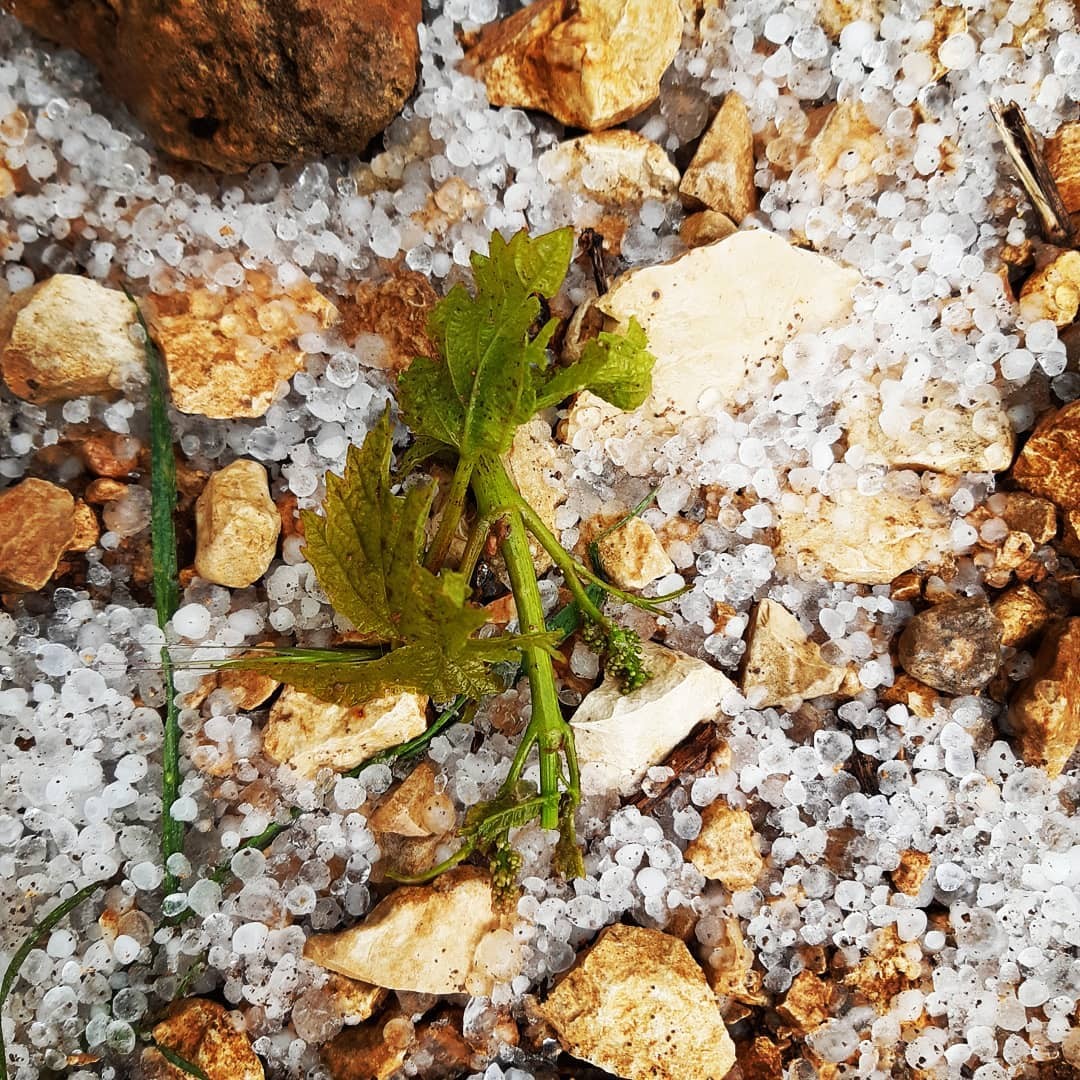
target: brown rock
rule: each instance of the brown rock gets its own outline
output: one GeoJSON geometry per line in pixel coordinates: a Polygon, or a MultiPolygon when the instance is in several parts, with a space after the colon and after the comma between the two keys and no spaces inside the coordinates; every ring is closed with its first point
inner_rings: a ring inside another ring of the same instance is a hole
{"type": "Polygon", "coordinates": [[[474,867],[457,867],[438,877],[432,885],[399,887],[377,905],[360,924],[348,930],[311,936],[304,947],[305,958],[334,972],[391,989],[433,994],[451,994],[484,991],[474,988],[475,956],[485,937],[498,928],[489,876],[474,867]]]}
{"type": "Polygon", "coordinates": [[[801,1033],[808,1033],[818,1027],[828,1019],[832,992],[829,985],[807,970],[803,970],[796,975],[777,1011],[785,1021],[801,1033]]]}
{"type": "Polygon", "coordinates": [[[76,535],[75,500],[66,490],[43,480],[28,478],[0,493],[0,590],[8,592],[31,592],[43,588],[51,578],[64,552],[70,549],[76,535]]]}
{"type": "Polygon", "coordinates": [[[427,726],[426,709],[427,699],[411,693],[381,695],[361,705],[349,708],[325,702],[287,686],[271,709],[263,735],[263,750],[272,760],[290,765],[302,775],[311,777],[323,766],[341,772],[346,771],[379,751],[420,735],[427,726]]]}
{"type": "Polygon", "coordinates": [[[582,962],[561,981],[538,1009],[569,1053],[626,1080],[722,1080],[735,1062],[735,1052],[706,979],[684,943],[659,931],[626,925],[614,925],[603,931],[582,962]]]}
{"type": "Polygon", "coordinates": [[[992,612],[1003,626],[1002,645],[1011,648],[1019,647],[1030,640],[1046,626],[1051,617],[1051,612],[1040,596],[1029,585],[1021,584],[998,597],[992,605],[992,612]]]}
{"type": "MultiPolygon", "coordinates": [[[[204,677],[196,689],[184,696],[184,707],[197,708],[215,690],[222,689],[229,693],[235,708],[239,711],[250,711],[263,705],[280,688],[281,682],[256,672],[236,669],[225,669],[204,677]]],[[[255,657],[262,655],[257,651],[248,651],[240,654],[241,657],[255,657]]]]}
{"type": "Polygon", "coordinates": [[[439,297],[423,274],[407,270],[400,270],[380,283],[363,282],[356,287],[354,303],[342,305],[341,334],[350,345],[356,345],[358,334],[375,335],[379,340],[371,340],[371,349],[365,349],[372,365],[398,375],[418,356],[436,356],[436,349],[427,332],[428,318],[439,297]]]}
{"type": "Polygon", "coordinates": [[[486,28],[465,59],[463,69],[484,82],[490,103],[543,110],[565,124],[593,131],[616,125],[642,111],[658,97],[660,79],[678,50],[682,35],[682,14],[677,0],[541,0],[486,28]]]}
{"type": "Polygon", "coordinates": [[[60,273],[15,295],[0,314],[0,368],[8,388],[18,397],[39,404],[99,394],[115,394],[144,370],[144,352],[128,335],[135,322],[135,306],[122,292],[107,288],[88,278],[60,273]]]}
{"type": "Polygon", "coordinates": [[[260,463],[241,458],[212,474],[195,504],[196,541],[195,570],[205,580],[232,588],[244,588],[258,580],[267,570],[276,552],[281,523],[277,509],[270,497],[266,470],[260,463]]]}
{"type": "Polygon", "coordinates": [[[1059,546],[1062,552],[1074,558],[1080,558],[1080,510],[1064,510],[1063,515],[1063,522],[1062,535],[1059,546]]]}
{"type": "Polygon", "coordinates": [[[128,485],[116,479],[102,477],[91,482],[87,487],[84,493],[85,501],[92,505],[102,505],[119,500],[125,496],[128,485]]]}
{"type": "Polygon", "coordinates": [[[615,584],[624,589],[638,590],[644,588],[661,577],[674,571],[675,567],[652,527],[639,517],[633,517],[598,541],[597,547],[600,560],[605,572],[615,584]]]}
{"type": "Polygon", "coordinates": [[[750,888],[756,883],[763,869],[764,861],[758,850],[752,819],[747,811],[734,809],[718,799],[702,811],[702,826],[699,834],[687,847],[685,855],[707,878],[719,881],[732,892],[750,888]]]}
{"type": "Polygon", "coordinates": [[[742,1073],[743,1080],[783,1080],[784,1072],[780,1048],[767,1037],[759,1036],[750,1041],[737,1045],[737,1060],[742,1073]]]}
{"type": "Polygon", "coordinates": [[[890,877],[894,888],[907,895],[917,896],[920,891],[931,866],[931,858],[928,854],[917,849],[906,849],[900,853],[901,861],[899,866],[891,872],[890,877]]]}
{"type": "Polygon", "coordinates": [[[163,353],[168,372],[173,404],[181,411],[219,419],[262,416],[269,407],[279,383],[292,377],[304,364],[305,355],[296,342],[301,333],[326,329],[338,319],[338,311],[305,277],[285,291],[267,274],[248,270],[242,287],[214,292],[203,288],[148,298],[147,307],[155,339],[163,353]]]}
{"type": "MultiPolygon", "coordinates": [[[[1052,540],[1057,532],[1056,509],[1051,501],[1022,492],[1006,492],[1000,496],[1004,504],[996,512],[1012,531],[1021,531],[1029,535],[1036,546],[1052,540]]],[[[991,502],[998,497],[993,496],[991,502]]]]}
{"type": "Polygon", "coordinates": [[[780,604],[765,598],[754,609],[749,628],[741,688],[745,696],[752,693],[756,707],[786,704],[796,707],[801,700],[835,694],[843,683],[845,668],[830,665],[822,659],[820,646],[810,640],[797,619],[780,604]]]}
{"type": "MultiPolygon", "coordinates": [[[[154,1039],[203,1071],[210,1080],[264,1080],[263,1068],[237,1016],[215,1002],[200,998],[187,998],[172,1004],[165,1018],[152,1028],[154,1039]]],[[[189,1074],[168,1062],[158,1050],[149,1048],[143,1051],[141,1063],[147,1080],[184,1080],[189,1074]]]]}
{"type": "Polygon", "coordinates": [[[378,1022],[360,1025],[341,1032],[322,1047],[321,1056],[332,1080],[387,1080],[400,1074],[411,1039],[398,1037],[394,1026],[401,1026],[401,1016],[394,1016],[389,1019],[381,1018],[378,1022]],[[391,1035],[389,1039],[385,1033],[389,1028],[391,1035]]]}
{"type": "Polygon", "coordinates": [[[1067,210],[1072,214],[1080,210],[1080,122],[1075,121],[1061,126],[1055,135],[1045,140],[1043,150],[1046,162],[1067,210]]]}
{"type": "Polygon", "coordinates": [[[92,508],[85,501],[79,500],[75,503],[73,514],[74,532],[66,550],[77,553],[84,553],[97,544],[100,537],[100,528],[97,517],[92,508]]]}
{"type": "Polygon", "coordinates": [[[1068,250],[1059,253],[1052,261],[1029,277],[1021,289],[1019,300],[1020,311],[1026,320],[1050,319],[1059,327],[1066,326],[1074,321],[1080,308],[1080,252],[1068,250]]]}
{"type": "Polygon", "coordinates": [[[1076,401],[1042,417],[1021,452],[1013,468],[1013,478],[1022,487],[1033,494],[1049,499],[1063,510],[1080,510],[1080,401],[1076,401]]]}
{"type": "Polygon", "coordinates": [[[983,597],[959,599],[938,604],[915,615],[907,625],[899,640],[899,662],[911,676],[944,693],[961,695],[978,692],[991,680],[1001,665],[1002,626],[983,597]]]}
{"type": "Polygon", "coordinates": [[[875,160],[883,158],[887,151],[887,144],[879,129],[872,123],[861,103],[839,102],[832,108],[822,128],[811,142],[810,155],[822,180],[826,180],[839,168],[837,175],[843,187],[852,186],[877,176],[882,171],[874,167],[875,160]],[[858,157],[852,165],[844,155],[853,151],[858,157]]]}
{"type": "Polygon", "coordinates": [[[1050,777],[1058,777],[1080,740],[1080,618],[1071,618],[1062,622],[1046,636],[1038,652],[1030,675],[1015,694],[1009,706],[1008,721],[1015,735],[1014,741],[1018,754],[1028,765],[1043,766],[1050,777]]]}
{"type": "Polygon", "coordinates": [[[77,449],[88,471],[97,477],[126,478],[137,468],[142,445],[139,439],[109,431],[102,431],[89,434],[77,442],[77,449]]]}
{"type": "Polygon", "coordinates": [[[330,999],[334,1009],[346,1025],[355,1025],[369,1019],[382,1005],[389,993],[386,989],[332,972],[328,974],[326,983],[323,990],[330,999]]]}
{"type": "Polygon", "coordinates": [[[753,133],[745,101],[738,93],[732,92],[727,95],[702,139],[679,185],[679,191],[690,206],[702,205],[711,210],[725,214],[737,225],[757,209],[757,194],[754,182],[755,161],[753,133]]]}
{"type": "Polygon", "coordinates": [[[680,227],[680,237],[689,249],[723,240],[737,230],[735,223],[725,214],[712,210],[704,210],[686,217],[680,227]]]}
{"type": "Polygon", "coordinates": [[[871,955],[864,958],[850,974],[845,977],[844,984],[860,993],[882,1014],[888,1011],[889,1006],[894,997],[917,983],[922,972],[921,955],[918,943],[901,943],[894,924],[879,930],[871,955]]]}
{"type": "Polygon", "coordinates": [[[417,25],[421,17],[420,0],[393,3],[388,0],[314,0],[300,7],[274,0],[239,5],[207,0],[176,5],[136,2],[104,7],[95,0],[19,0],[13,10],[26,24],[45,37],[81,51],[99,67],[106,86],[133,110],[157,143],[168,153],[230,172],[263,161],[291,161],[328,154],[356,154],[391,121],[414,86],[418,56],[417,25]]]}

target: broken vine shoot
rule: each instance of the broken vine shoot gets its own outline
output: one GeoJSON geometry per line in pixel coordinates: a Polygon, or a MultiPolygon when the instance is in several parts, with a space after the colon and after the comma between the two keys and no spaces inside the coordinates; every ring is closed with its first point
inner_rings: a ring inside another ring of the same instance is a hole
{"type": "Polygon", "coordinates": [[[670,596],[647,600],[620,591],[565,550],[513,483],[503,463],[519,425],[586,388],[620,409],[636,409],[650,393],[652,361],[642,329],[633,321],[624,335],[602,332],[587,344],[576,364],[558,367],[548,349],[559,320],[540,317],[566,277],[574,247],[573,231],[567,228],[532,238],[522,231],[508,242],[494,233],[488,256],[473,255],[475,292],[457,284],[433,311],[429,327],[440,356],[417,358],[399,380],[401,416],[414,435],[404,475],[391,473],[394,427],[389,412],[382,416],[359,447],[351,447],[343,477],[328,475],[325,514],[304,512],[305,554],[335,611],[349,620],[364,639],[364,649],[283,649],[268,655],[226,661],[223,665],[261,672],[336,704],[350,706],[387,691],[413,691],[442,703],[459,697],[474,701],[504,689],[505,662],[519,663],[530,683],[532,714],[497,796],[469,811],[459,832],[461,845],[450,858],[410,881],[428,880],[476,852],[488,859],[496,891],[506,897],[515,884],[520,858],[510,842],[511,831],[537,818],[543,828],[560,830],[556,869],[569,876],[580,872],[581,859],[574,833],[574,812],[580,800],[579,772],[572,731],[558,699],[552,655],[565,634],[547,627],[529,543],[530,536],[547,552],[572,595],[583,638],[628,692],[649,680],[637,634],[616,624],[601,608],[604,591],[654,612],[670,596]],[[470,602],[470,577],[479,553],[495,527],[518,615],[519,633],[480,637],[488,622],[485,612],[470,602]],[[438,520],[433,520],[434,483],[417,469],[435,455],[454,460],[454,472],[438,520]],[[472,500],[476,516],[460,568],[448,564],[448,547],[472,500]],[[523,779],[534,750],[539,761],[539,788],[523,779]]]}

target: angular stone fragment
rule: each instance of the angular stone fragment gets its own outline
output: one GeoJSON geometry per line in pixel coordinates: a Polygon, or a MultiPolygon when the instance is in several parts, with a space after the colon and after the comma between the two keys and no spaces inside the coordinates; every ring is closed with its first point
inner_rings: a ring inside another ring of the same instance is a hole
{"type": "Polygon", "coordinates": [[[704,210],[686,217],[680,227],[680,237],[688,248],[693,248],[720,241],[737,231],[737,225],[725,214],[711,210],[704,210]]]}
{"type": "Polygon", "coordinates": [[[900,865],[890,873],[890,877],[894,888],[903,893],[910,896],[917,896],[921,890],[923,884],[930,869],[932,861],[930,855],[917,849],[910,848],[900,852],[900,865]]]}
{"type": "Polygon", "coordinates": [[[304,947],[305,958],[327,969],[385,988],[429,994],[461,994],[474,985],[474,956],[483,939],[500,925],[494,910],[491,885],[487,874],[473,867],[459,867],[446,872],[429,885],[399,887],[378,904],[359,925],[345,931],[311,936],[304,947]]]}
{"type": "Polygon", "coordinates": [[[79,50],[98,66],[107,87],[129,106],[159,145],[169,154],[233,173],[255,163],[303,161],[329,154],[356,154],[391,121],[414,87],[419,48],[416,27],[421,18],[421,0],[312,0],[301,7],[281,0],[257,0],[239,5],[201,0],[163,5],[145,0],[129,0],[118,6],[60,0],[20,0],[16,14],[42,36],[79,50]]]}
{"type": "Polygon", "coordinates": [[[665,550],[653,528],[639,517],[633,517],[616,529],[600,539],[597,546],[601,564],[608,578],[621,588],[635,590],[643,589],[659,578],[674,571],[675,567],[665,550]]]}
{"type": "Polygon", "coordinates": [[[611,319],[614,329],[625,331],[632,316],[644,327],[655,359],[652,396],[642,409],[668,416],[676,426],[681,418],[735,405],[737,396],[763,390],[777,371],[782,347],[799,331],[813,332],[836,323],[850,312],[859,274],[817,254],[795,248],[771,233],[758,229],[739,232],[718,243],[695,248],[667,264],[635,269],[619,277],[595,306],[611,319]],[[739,319],[730,318],[731,311],[739,311],[739,319]]]}
{"type": "Polygon", "coordinates": [[[484,82],[490,103],[543,110],[567,125],[593,131],[613,126],[641,112],[658,97],[660,79],[678,50],[682,34],[682,14],[677,0],[540,0],[485,29],[478,43],[466,56],[463,70],[484,82]]]}
{"type": "Polygon", "coordinates": [[[1080,122],[1074,121],[1062,125],[1055,135],[1045,140],[1043,150],[1046,162],[1067,210],[1071,213],[1080,212],[1080,122]]]}
{"type": "Polygon", "coordinates": [[[274,761],[290,765],[304,776],[311,777],[323,766],[339,772],[346,771],[379,751],[416,737],[427,728],[426,698],[411,693],[387,694],[351,708],[331,704],[287,686],[271,709],[263,734],[263,749],[274,761]]]}
{"type": "Polygon", "coordinates": [[[750,888],[756,883],[765,863],[756,846],[756,834],[748,811],[732,808],[719,799],[702,810],[702,826],[698,836],[687,846],[686,856],[708,879],[720,881],[728,890],[734,892],[750,888]]]}
{"type": "Polygon", "coordinates": [[[1004,504],[995,513],[1004,521],[1011,531],[1021,531],[1029,535],[1034,545],[1041,545],[1053,539],[1057,532],[1057,518],[1054,505],[1048,500],[1033,496],[1022,491],[1002,493],[991,497],[991,506],[995,506],[995,500],[1000,497],[1004,504]]]}
{"type": "Polygon", "coordinates": [[[821,129],[811,142],[810,154],[821,180],[828,180],[836,170],[842,186],[848,187],[862,183],[884,172],[873,164],[887,154],[887,145],[884,137],[870,119],[860,102],[838,102],[831,110],[821,129]]]}
{"type": "Polygon", "coordinates": [[[240,459],[213,474],[195,503],[196,551],[194,563],[197,573],[206,580],[232,588],[244,588],[258,580],[265,573],[274,557],[281,528],[280,516],[269,494],[267,474],[264,466],[252,460],[240,459]]]}
{"type": "Polygon", "coordinates": [[[762,1005],[767,1000],[761,989],[762,975],[753,969],[754,954],[746,943],[739,920],[735,918],[723,918],[720,940],[706,957],[705,973],[715,994],[729,997],[749,1005],[762,1005]]]}
{"type": "Polygon", "coordinates": [[[341,311],[341,334],[350,345],[356,345],[358,334],[375,335],[382,343],[373,340],[365,351],[371,358],[372,365],[398,375],[418,356],[436,356],[436,349],[427,332],[428,318],[439,297],[423,274],[407,270],[400,270],[380,283],[363,282],[355,288],[355,303],[343,305],[341,311]]]}
{"type": "Polygon", "coordinates": [[[927,720],[934,716],[938,693],[934,689],[901,671],[896,675],[892,686],[884,687],[879,693],[880,701],[886,705],[903,704],[916,716],[927,720]]]}
{"type": "Polygon", "coordinates": [[[936,379],[920,386],[915,401],[904,398],[905,387],[899,380],[884,382],[880,387],[881,398],[868,399],[860,395],[853,397],[841,409],[840,420],[847,428],[848,445],[862,448],[869,463],[880,463],[896,468],[928,469],[951,475],[967,472],[1002,472],[1012,463],[1015,439],[1011,423],[1000,399],[968,404],[956,401],[963,396],[957,388],[936,379]]]}
{"type": "Polygon", "coordinates": [[[389,1019],[384,1015],[374,1022],[353,1027],[338,1034],[321,1048],[321,1056],[332,1080],[388,1080],[399,1075],[409,1049],[410,1036],[396,1037],[395,1022],[400,1026],[401,1018],[397,1015],[389,1019]],[[385,1034],[389,1029],[393,1037],[385,1034]]]}
{"type": "Polygon", "coordinates": [[[69,552],[83,553],[95,546],[100,538],[100,528],[96,514],[86,502],[80,500],[75,503],[73,515],[73,534],[67,548],[69,552]]]}
{"type": "Polygon", "coordinates": [[[1065,327],[1074,321],[1080,308],[1080,252],[1070,250],[1060,252],[1052,261],[1029,277],[1021,289],[1019,300],[1020,309],[1024,318],[1030,321],[1050,319],[1059,327],[1065,327]]]}
{"type": "Polygon", "coordinates": [[[567,1052],[625,1080],[722,1080],[735,1062],[735,1051],[705,977],[682,941],[656,930],[616,924],[603,931],[582,962],[559,983],[537,1011],[554,1028],[567,1052]]]}
{"type": "Polygon", "coordinates": [[[380,987],[335,973],[329,973],[324,990],[331,1001],[334,1009],[342,1018],[346,1025],[355,1025],[369,1019],[381,1006],[388,996],[386,988],[380,987]]]}
{"type": "Polygon", "coordinates": [[[136,321],[134,304],[119,290],[108,289],[92,279],[60,273],[14,296],[0,315],[0,368],[8,388],[17,396],[38,404],[100,394],[115,394],[141,375],[145,363],[143,349],[129,335],[136,321]]]}
{"type": "Polygon", "coordinates": [[[147,309],[156,342],[162,351],[167,366],[173,404],[181,411],[219,419],[263,416],[271,404],[278,386],[302,368],[306,358],[297,341],[301,335],[326,329],[338,320],[338,311],[304,276],[285,289],[267,274],[247,270],[242,287],[213,291],[203,288],[148,298],[147,309]]]}
{"type": "Polygon", "coordinates": [[[699,205],[725,214],[737,225],[757,209],[757,194],[754,182],[755,160],[753,136],[748,110],[742,97],[734,91],[727,95],[702,139],[679,185],[679,192],[690,205],[699,205]]]}
{"type": "Polygon", "coordinates": [[[1015,693],[1009,705],[1008,722],[1015,734],[1013,741],[1019,755],[1027,765],[1042,766],[1051,778],[1058,776],[1080,741],[1080,618],[1071,618],[1064,621],[1046,635],[1038,652],[1030,675],[1015,693]]]}
{"type": "MultiPolygon", "coordinates": [[[[202,1070],[209,1080],[263,1080],[264,1070],[243,1027],[243,1020],[216,1002],[197,997],[182,999],[171,1006],[165,1018],[153,1027],[154,1040],[202,1070]]],[[[147,1080],[185,1080],[190,1074],[170,1063],[156,1048],[146,1048],[142,1054],[141,1065],[147,1080]]]]}
{"type": "MultiPolygon", "coordinates": [[[[511,447],[503,459],[508,473],[521,494],[537,513],[548,529],[557,532],[555,521],[557,508],[567,499],[567,489],[563,472],[567,464],[553,438],[549,425],[541,418],[535,418],[517,428],[511,447]]],[[[528,541],[537,573],[542,573],[552,567],[551,557],[531,535],[528,541]]]]}
{"type": "Polygon", "coordinates": [[[49,482],[34,478],[29,478],[0,492],[0,590],[8,592],[31,592],[43,588],[53,575],[64,552],[69,550],[75,538],[75,501],[69,492],[49,482]]]}
{"type": "Polygon", "coordinates": [[[899,641],[899,659],[905,670],[916,679],[944,693],[960,695],[976,693],[989,683],[1000,667],[1003,628],[983,596],[943,602],[916,614],[904,629],[899,641]]]}
{"type": "Polygon", "coordinates": [[[947,519],[937,511],[926,497],[914,501],[885,492],[866,496],[852,489],[844,489],[830,498],[810,499],[803,510],[782,512],[779,522],[781,546],[796,562],[799,575],[806,580],[824,579],[867,584],[886,584],[920,563],[936,558],[946,549],[949,538],[947,519]]]}
{"type": "Polygon", "coordinates": [[[1051,619],[1051,612],[1040,596],[1029,585],[1021,584],[998,596],[990,608],[1003,627],[1002,645],[1010,648],[1020,647],[1038,634],[1051,619]]]}
{"type": "Polygon", "coordinates": [[[778,1045],[765,1036],[758,1036],[752,1040],[737,1046],[737,1058],[743,1080],[782,1080],[784,1073],[781,1050],[778,1045]]]}
{"type": "MultiPolygon", "coordinates": [[[[188,708],[196,708],[217,689],[228,692],[237,711],[251,711],[263,705],[282,685],[277,680],[253,671],[225,669],[204,677],[197,688],[184,696],[184,705],[188,708]]],[[[239,654],[244,657],[255,657],[261,655],[256,650],[239,654]]]]}
{"type": "Polygon", "coordinates": [[[635,792],[648,769],[663,760],[699,723],[716,717],[723,699],[736,690],[731,682],[719,671],[703,661],[651,643],[642,644],[646,664],[653,677],[643,688],[623,695],[616,679],[609,676],[583,699],[571,721],[582,771],[583,789],[596,792],[615,790],[624,797],[635,792]]]}
{"type": "Polygon", "coordinates": [[[886,1013],[893,999],[898,994],[913,987],[918,981],[922,972],[921,953],[918,943],[905,943],[899,939],[895,925],[890,925],[878,931],[871,955],[864,958],[844,980],[844,984],[862,994],[880,1014],[886,1013]]]}
{"type": "Polygon", "coordinates": [[[803,970],[796,975],[781,1004],[777,1006],[777,1011],[783,1019],[801,1033],[808,1033],[821,1025],[829,1016],[829,1005],[832,995],[829,985],[808,970],[803,970]]]}
{"type": "Polygon", "coordinates": [[[1017,484],[1034,494],[1048,499],[1064,510],[1080,510],[1080,400],[1045,415],[1041,418],[1022,450],[1014,466],[1012,475],[1017,484]]]}
{"type": "Polygon", "coordinates": [[[798,701],[836,694],[844,679],[846,669],[830,665],[822,659],[820,646],[811,641],[796,617],[775,601],[764,598],[755,609],[750,623],[741,687],[744,695],[752,695],[757,708],[787,703],[796,708],[798,701]]]}
{"type": "Polygon", "coordinates": [[[447,831],[444,826],[453,824],[453,805],[445,795],[437,790],[435,785],[436,775],[433,765],[425,761],[416,766],[407,778],[381,802],[369,819],[369,826],[375,833],[388,833],[408,837],[430,837],[447,831]]]}
{"type": "Polygon", "coordinates": [[[620,128],[590,134],[562,142],[541,154],[537,163],[542,177],[555,186],[573,190],[597,202],[626,210],[649,199],[668,201],[679,186],[679,172],[662,147],[636,132],[620,128]]]}

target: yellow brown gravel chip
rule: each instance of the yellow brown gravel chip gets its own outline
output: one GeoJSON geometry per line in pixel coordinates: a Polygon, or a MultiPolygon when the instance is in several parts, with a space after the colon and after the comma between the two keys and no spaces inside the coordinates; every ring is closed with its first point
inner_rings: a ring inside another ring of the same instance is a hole
{"type": "Polygon", "coordinates": [[[53,575],[64,552],[70,549],[76,534],[75,501],[69,492],[47,481],[30,478],[0,492],[0,590],[10,592],[32,592],[43,588],[53,575]]]}
{"type": "MultiPolygon", "coordinates": [[[[215,1002],[200,998],[187,998],[175,1004],[164,1019],[153,1028],[154,1040],[204,1071],[210,1080],[264,1080],[264,1070],[237,1016],[215,1002]]],[[[187,1080],[189,1074],[168,1062],[157,1049],[149,1048],[143,1052],[141,1063],[147,1080],[187,1080]]]]}

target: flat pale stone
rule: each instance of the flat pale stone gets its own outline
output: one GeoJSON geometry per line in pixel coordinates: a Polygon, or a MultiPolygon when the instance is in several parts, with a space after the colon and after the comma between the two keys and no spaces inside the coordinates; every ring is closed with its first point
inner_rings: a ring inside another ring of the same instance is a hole
{"type": "Polygon", "coordinates": [[[750,624],[742,680],[742,691],[746,696],[752,694],[755,707],[779,705],[795,705],[801,700],[836,694],[844,680],[846,668],[827,664],[822,658],[820,646],[809,639],[796,617],[781,605],[770,599],[764,599],[756,607],[750,624]]]}
{"type": "Polygon", "coordinates": [[[747,811],[730,807],[719,799],[703,809],[701,832],[686,848],[686,856],[709,880],[717,880],[732,892],[751,888],[757,881],[765,863],[756,846],[756,835],[750,815],[747,811]]]}
{"type": "Polygon", "coordinates": [[[806,580],[820,579],[865,584],[886,584],[920,563],[938,557],[946,549],[949,539],[948,521],[925,497],[914,501],[886,493],[863,495],[852,489],[844,489],[831,498],[816,500],[805,510],[782,513],[779,522],[781,547],[784,553],[795,560],[799,576],[806,580]]]}
{"type": "Polygon", "coordinates": [[[44,480],[29,478],[0,492],[0,590],[8,592],[32,592],[43,588],[53,575],[64,552],[69,549],[76,538],[75,500],[67,490],[44,480]]]}
{"type": "Polygon", "coordinates": [[[677,427],[681,418],[730,406],[737,391],[764,390],[781,370],[779,358],[784,345],[800,331],[815,332],[840,321],[852,311],[852,293],[860,279],[858,273],[817,254],[794,247],[770,232],[755,229],[736,233],[715,244],[694,248],[669,263],[633,270],[619,277],[595,306],[612,320],[615,329],[625,331],[632,316],[643,326],[656,361],[653,372],[653,394],[642,410],[664,415],[677,427]]]}
{"type": "Polygon", "coordinates": [[[195,505],[196,541],[195,570],[201,577],[216,584],[243,589],[258,580],[265,573],[274,557],[281,528],[280,514],[270,496],[266,469],[259,462],[241,458],[213,474],[207,482],[195,505]]]}
{"type": "Polygon", "coordinates": [[[399,836],[412,837],[429,837],[437,834],[430,824],[433,808],[437,802],[441,803],[443,796],[436,791],[434,766],[424,760],[383,800],[369,818],[369,828],[376,833],[392,833],[399,836]]]}
{"type": "Polygon", "coordinates": [[[311,777],[323,766],[339,772],[347,771],[379,751],[416,737],[427,728],[426,697],[406,692],[383,695],[358,706],[349,708],[329,703],[287,686],[272,707],[263,734],[263,750],[273,761],[290,765],[305,777],[311,777]]]}
{"type": "Polygon", "coordinates": [[[757,194],[754,182],[755,162],[753,135],[746,103],[738,93],[732,91],[727,95],[703,137],[679,185],[679,191],[691,205],[700,205],[726,215],[737,225],[757,209],[757,194]]]}
{"type": "Polygon", "coordinates": [[[582,788],[591,792],[617,791],[622,796],[634,794],[648,769],[662,761],[700,722],[714,719],[724,698],[736,689],[721,671],[696,658],[650,643],[643,643],[643,654],[652,678],[641,689],[623,695],[615,678],[608,677],[584,698],[571,720],[578,756],[582,766],[582,788]]]}
{"type": "Polygon", "coordinates": [[[843,405],[838,419],[847,429],[848,445],[863,448],[868,463],[884,464],[894,468],[928,469],[951,475],[967,472],[1000,472],[1009,468],[1014,454],[1015,436],[1012,425],[1000,398],[968,405],[957,404],[957,389],[939,380],[932,380],[919,388],[913,401],[904,397],[904,386],[898,381],[887,381],[879,387],[881,397],[857,395],[843,405]]]}
{"type": "MultiPolygon", "coordinates": [[[[558,534],[555,523],[556,510],[566,500],[567,490],[563,471],[568,464],[554,440],[548,423],[540,418],[535,418],[517,428],[510,449],[504,457],[507,472],[522,496],[530,505],[548,528],[558,534]]],[[[529,536],[529,544],[536,572],[543,573],[553,565],[550,556],[534,538],[529,536]]]]}
{"type": "Polygon", "coordinates": [[[487,874],[473,867],[458,867],[447,872],[428,885],[398,887],[376,906],[359,925],[344,931],[310,936],[304,948],[304,958],[327,969],[387,989],[430,994],[463,994],[473,982],[474,957],[485,936],[497,929],[500,921],[494,910],[491,884],[487,874]]]}
{"type": "Polygon", "coordinates": [[[648,199],[669,200],[679,186],[679,172],[662,147],[636,132],[621,128],[593,133],[562,142],[543,153],[537,163],[540,173],[550,184],[574,190],[598,202],[620,206],[637,205],[648,199]]]}
{"type": "Polygon", "coordinates": [[[675,570],[674,564],[667,554],[654,529],[639,517],[634,517],[618,528],[600,539],[597,545],[601,564],[606,574],[619,588],[637,590],[642,589],[675,570]]]}
{"type": "Polygon", "coordinates": [[[16,396],[38,404],[100,394],[115,394],[145,370],[144,349],[128,335],[137,320],[134,304],[119,290],[106,288],[92,279],[60,273],[14,296],[0,316],[0,365],[6,385],[16,396]]]}
{"type": "Polygon", "coordinates": [[[715,996],[706,981],[705,975],[681,940],[656,930],[618,924],[605,929],[580,964],[564,977],[537,1011],[553,1027],[567,1052],[625,1080],[721,1080],[735,1063],[735,1049],[722,1020],[715,996]]]}
{"type": "Polygon", "coordinates": [[[683,20],[678,0],[540,0],[485,28],[478,42],[465,57],[463,70],[484,82],[491,105],[541,109],[568,126],[594,131],[614,126],[644,110],[658,97],[660,80],[681,44],[683,20]]]}

